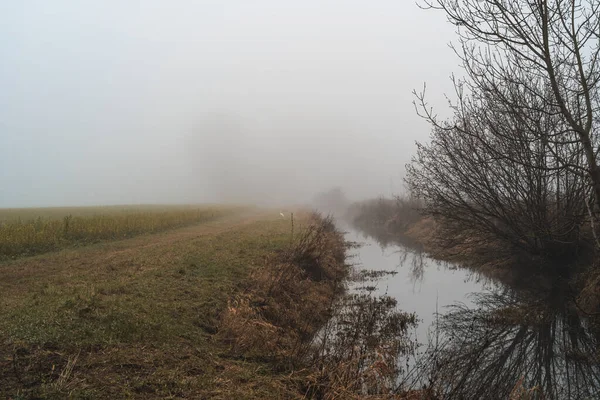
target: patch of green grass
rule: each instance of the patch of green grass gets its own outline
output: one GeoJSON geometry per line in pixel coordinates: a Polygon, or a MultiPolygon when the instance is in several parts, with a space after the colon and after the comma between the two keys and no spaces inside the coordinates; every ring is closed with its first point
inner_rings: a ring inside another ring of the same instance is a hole
{"type": "Polygon", "coordinates": [[[272,381],[265,373],[266,365],[229,359],[222,345],[213,338],[220,317],[231,295],[237,291],[253,269],[264,264],[266,258],[290,244],[290,222],[277,216],[232,222],[215,222],[173,233],[177,240],[170,240],[169,234],[151,236],[78,249],[0,264],[7,288],[0,302],[0,397],[83,398],[200,398],[204,396],[221,399],[219,391],[224,379],[250,386],[240,398],[264,398],[270,390],[268,384],[254,387],[262,381],[272,381]],[[56,384],[72,359],[79,354],[69,377],[56,384]]]}

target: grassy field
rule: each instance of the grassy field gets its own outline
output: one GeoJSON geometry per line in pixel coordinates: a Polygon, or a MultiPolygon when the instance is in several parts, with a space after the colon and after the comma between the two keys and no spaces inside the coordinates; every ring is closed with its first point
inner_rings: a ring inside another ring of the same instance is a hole
{"type": "Polygon", "coordinates": [[[281,218],[278,212],[254,216],[218,218],[158,235],[145,235],[125,240],[104,243],[0,263],[0,398],[24,399],[29,398],[228,398],[234,391],[241,398],[277,398],[269,366],[264,363],[227,357],[227,348],[213,337],[229,298],[237,292],[250,273],[272,256],[290,246],[290,220],[281,218]]]}
{"type": "Polygon", "coordinates": [[[100,241],[122,239],[145,233],[153,233],[202,222],[243,211],[243,207],[208,205],[186,205],[176,206],[142,205],[140,206],[124,206],[10,209],[0,209],[0,258],[14,258],[47,252],[71,246],[88,244],[100,241]]]}
{"type": "Polygon", "coordinates": [[[186,227],[119,240],[109,241],[0,262],[0,398],[15,399],[282,399],[364,399],[365,388],[379,394],[368,399],[400,399],[405,397],[393,394],[399,364],[398,357],[408,349],[405,333],[415,322],[415,317],[398,311],[394,299],[366,294],[347,294],[345,287],[352,268],[345,262],[348,244],[330,219],[302,212],[292,222],[277,211],[246,210],[217,216],[186,227]]]}

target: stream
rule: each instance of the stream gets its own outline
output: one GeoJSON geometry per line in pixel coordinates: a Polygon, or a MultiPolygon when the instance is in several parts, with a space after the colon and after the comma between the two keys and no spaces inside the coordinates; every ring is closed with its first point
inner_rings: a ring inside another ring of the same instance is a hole
{"type": "Polygon", "coordinates": [[[410,360],[399,360],[406,368],[400,384],[406,389],[418,389],[433,384],[444,398],[473,399],[600,399],[600,329],[579,313],[568,298],[568,290],[561,284],[543,286],[534,281],[517,290],[480,275],[468,269],[437,261],[398,244],[382,243],[354,228],[342,226],[348,240],[362,245],[352,251],[350,260],[359,269],[393,272],[372,283],[374,295],[389,295],[396,299],[401,310],[416,314],[419,321],[411,336],[419,346],[410,360]]]}

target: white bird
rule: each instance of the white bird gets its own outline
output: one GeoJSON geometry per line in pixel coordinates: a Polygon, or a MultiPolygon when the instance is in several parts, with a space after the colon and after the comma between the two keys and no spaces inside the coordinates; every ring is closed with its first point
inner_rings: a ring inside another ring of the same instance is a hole
{"type": "Polygon", "coordinates": [[[281,217],[284,218],[285,218],[285,216],[283,212],[280,212],[281,217]]]}

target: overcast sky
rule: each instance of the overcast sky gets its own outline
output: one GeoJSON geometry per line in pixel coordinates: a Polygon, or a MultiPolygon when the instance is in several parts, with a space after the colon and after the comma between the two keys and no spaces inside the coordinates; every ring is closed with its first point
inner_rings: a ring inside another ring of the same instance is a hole
{"type": "Polygon", "coordinates": [[[342,186],[353,199],[401,191],[404,166],[415,151],[414,140],[427,140],[429,128],[413,111],[411,91],[427,82],[431,102],[444,111],[444,93],[451,93],[449,74],[459,71],[459,61],[448,46],[455,33],[441,12],[420,10],[412,0],[324,0],[106,1],[0,1],[0,207],[226,201],[299,203],[332,186],[342,186]]]}

